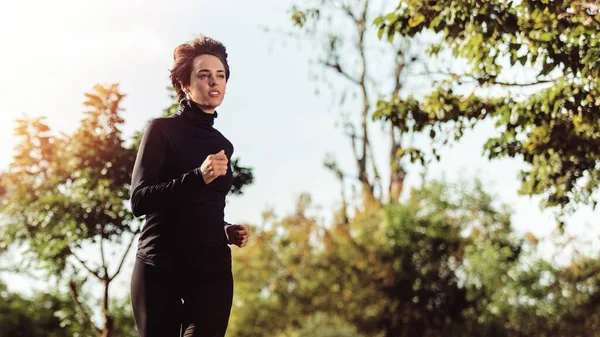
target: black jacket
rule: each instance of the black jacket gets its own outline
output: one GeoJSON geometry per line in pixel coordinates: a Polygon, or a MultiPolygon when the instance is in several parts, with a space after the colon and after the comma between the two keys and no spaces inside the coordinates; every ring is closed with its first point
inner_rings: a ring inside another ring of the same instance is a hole
{"type": "Polygon", "coordinates": [[[164,267],[193,267],[198,270],[207,271],[231,269],[231,253],[224,230],[224,217],[225,199],[232,185],[232,173],[230,164],[225,176],[219,177],[207,185],[202,178],[200,167],[208,155],[224,150],[230,161],[234,148],[230,141],[213,127],[214,119],[219,115],[205,113],[195,104],[187,100],[183,100],[176,115],[152,120],[145,132],[140,145],[132,175],[131,194],[131,205],[133,213],[136,217],[146,216],[138,244],[137,258],[147,264],[164,267]]]}

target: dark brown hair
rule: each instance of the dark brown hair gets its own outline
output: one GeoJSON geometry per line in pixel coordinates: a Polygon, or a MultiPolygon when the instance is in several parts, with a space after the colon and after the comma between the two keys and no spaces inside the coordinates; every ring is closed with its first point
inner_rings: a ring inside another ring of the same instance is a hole
{"type": "Polygon", "coordinates": [[[226,47],[220,42],[211,38],[201,35],[193,40],[182,44],[176,47],[173,54],[174,60],[174,64],[173,68],[170,72],[170,76],[173,86],[176,91],[179,102],[186,96],[181,85],[189,85],[191,73],[193,69],[193,62],[194,58],[200,55],[207,54],[213,55],[220,59],[224,66],[226,75],[226,81],[230,76],[230,70],[227,61],[227,56],[226,47]]]}

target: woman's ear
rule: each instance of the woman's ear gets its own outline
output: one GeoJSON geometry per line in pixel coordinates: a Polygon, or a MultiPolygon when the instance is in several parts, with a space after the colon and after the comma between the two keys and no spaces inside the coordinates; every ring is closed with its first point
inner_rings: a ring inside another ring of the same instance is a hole
{"type": "Polygon", "coordinates": [[[187,94],[189,91],[189,87],[185,85],[181,82],[179,82],[180,86],[183,91],[183,92],[187,94]]]}

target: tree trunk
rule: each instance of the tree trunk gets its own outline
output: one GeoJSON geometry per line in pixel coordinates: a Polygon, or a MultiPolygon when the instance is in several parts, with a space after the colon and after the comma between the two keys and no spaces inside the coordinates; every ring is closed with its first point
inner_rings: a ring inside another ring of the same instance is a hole
{"type": "Polygon", "coordinates": [[[104,327],[101,334],[101,337],[112,337],[114,328],[114,323],[112,315],[110,314],[109,305],[109,290],[110,280],[107,276],[104,280],[104,287],[103,306],[102,311],[104,319],[104,327]]]}
{"type": "MultiPolygon", "coordinates": [[[[361,128],[362,136],[361,153],[362,157],[357,159],[359,170],[359,179],[362,185],[365,196],[365,202],[374,201],[376,198],[374,194],[374,186],[369,180],[367,169],[367,153],[369,145],[369,140],[368,125],[370,105],[366,81],[367,65],[365,52],[364,37],[366,29],[364,25],[365,24],[357,23],[358,32],[359,36],[357,45],[361,56],[362,71],[359,81],[361,89],[362,101],[363,105],[362,109],[361,128]]],[[[362,17],[363,17],[363,21],[366,20],[366,13],[368,5],[368,1],[366,1],[362,17]]]]}
{"type": "Polygon", "coordinates": [[[403,184],[406,176],[406,172],[403,167],[397,155],[398,151],[401,149],[401,145],[399,136],[397,140],[393,125],[392,125],[390,132],[391,148],[389,161],[390,165],[390,178],[388,190],[389,199],[389,203],[398,203],[403,191],[403,184]]]}

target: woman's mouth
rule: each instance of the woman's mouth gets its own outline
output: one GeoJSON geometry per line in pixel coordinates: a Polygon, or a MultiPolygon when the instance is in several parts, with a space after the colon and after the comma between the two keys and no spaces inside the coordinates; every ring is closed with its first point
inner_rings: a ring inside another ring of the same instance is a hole
{"type": "Polygon", "coordinates": [[[209,93],[210,98],[211,97],[218,97],[220,94],[220,92],[215,90],[211,91],[209,93]]]}

